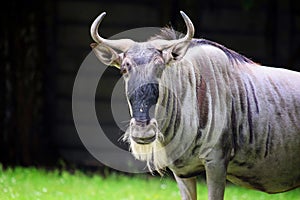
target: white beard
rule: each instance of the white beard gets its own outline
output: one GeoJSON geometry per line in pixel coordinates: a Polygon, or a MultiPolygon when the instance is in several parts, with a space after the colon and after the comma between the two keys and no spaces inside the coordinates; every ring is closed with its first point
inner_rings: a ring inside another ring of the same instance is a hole
{"type": "MultiPolygon", "coordinates": [[[[146,161],[148,169],[152,172],[155,170],[160,174],[162,175],[164,170],[168,163],[167,154],[164,147],[157,137],[152,143],[148,144],[139,144],[135,142],[130,138],[129,140],[130,142],[130,147],[131,151],[135,158],[142,161],[146,161]]],[[[161,132],[160,135],[162,135],[161,132]]]]}

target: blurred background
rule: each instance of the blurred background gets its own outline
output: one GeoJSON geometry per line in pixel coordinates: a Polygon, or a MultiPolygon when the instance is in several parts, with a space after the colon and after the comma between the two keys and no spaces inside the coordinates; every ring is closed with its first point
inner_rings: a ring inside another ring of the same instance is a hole
{"type": "MultiPolygon", "coordinates": [[[[89,45],[92,41],[89,34],[90,25],[97,15],[106,10],[107,14],[101,28],[101,36],[108,37],[126,30],[141,27],[162,27],[166,25],[171,25],[178,31],[185,32],[184,23],[178,11],[183,10],[193,21],[196,31],[195,36],[215,41],[224,45],[246,56],[259,63],[270,66],[279,67],[300,71],[300,0],[202,0],[125,0],[47,0],[43,1],[25,0],[11,0],[1,7],[0,62],[0,162],[4,165],[34,165],[38,166],[55,165],[61,160],[68,164],[79,166],[102,166],[102,164],[93,158],[86,150],[79,138],[74,125],[72,114],[72,90],[76,74],[82,62],[90,51],[89,45]]],[[[109,91],[107,95],[96,98],[98,115],[105,116],[100,124],[110,133],[110,139],[117,143],[122,133],[112,120],[110,108],[109,91]]],[[[110,91],[111,84],[121,77],[116,69],[110,68],[105,72],[103,90],[110,91]]],[[[127,148],[123,144],[117,144],[127,148]]]]}

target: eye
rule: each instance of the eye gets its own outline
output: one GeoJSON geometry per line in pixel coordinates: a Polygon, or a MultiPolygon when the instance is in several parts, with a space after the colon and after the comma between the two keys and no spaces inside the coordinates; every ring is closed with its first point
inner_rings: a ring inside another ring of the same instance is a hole
{"type": "Polygon", "coordinates": [[[173,52],[171,54],[174,59],[176,60],[176,59],[179,55],[173,52]]]}

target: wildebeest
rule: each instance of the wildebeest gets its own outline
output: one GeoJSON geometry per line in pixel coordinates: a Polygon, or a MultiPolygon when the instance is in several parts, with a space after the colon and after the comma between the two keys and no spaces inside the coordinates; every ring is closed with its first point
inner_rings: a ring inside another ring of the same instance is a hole
{"type": "Polygon", "coordinates": [[[169,28],[162,29],[161,34],[155,36],[144,42],[136,42],[130,39],[110,40],[102,38],[98,33],[98,27],[106,13],[103,13],[96,18],[91,27],[91,35],[95,42],[91,45],[95,54],[104,64],[114,66],[120,69],[125,81],[125,90],[131,116],[130,125],[124,137],[129,143],[133,155],[138,159],[146,161],[150,169],[158,170],[167,167],[172,171],[178,184],[182,199],[196,199],[196,177],[201,171],[206,171],[209,200],[223,200],[226,179],[238,185],[270,193],[284,192],[300,186],[300,73],[282,69],[262,66],[239,54],[219,44],[203,39],[194,39],[194,26],[187,16],[181,12],[187,28],[186,36],[178,38],[175,31],[169,28]],[[154,116],[149,115],[149,110],[154,107],[154,116]]]}

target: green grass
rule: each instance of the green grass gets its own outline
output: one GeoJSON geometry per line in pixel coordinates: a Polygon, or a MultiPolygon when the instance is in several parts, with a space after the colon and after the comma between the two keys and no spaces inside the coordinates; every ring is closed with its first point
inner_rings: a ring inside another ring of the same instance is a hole
{"type": "MultiPolygon", "coordinates": [[[[117,174],[111,174],[105,178],[96,174],[88,175],[78,171],[72,174],[66,171],[59,171],[57,170],[49,171],[33,168],[24,168],[18,167],[11,169],[2,170],[0,164],[0,200],[16,199],[25,200],[85,200],[97,199],[114,200],[169,200],[180,199],[179,193],[175,181],[167,177],[159,178],[140,175],[128,176],[117,174]]],[[[300,189],[280,194],[271,195],[230,185],[226,187],[225,200],[283,200],[300,200],[300,189]]],[[[204,183],[200,181],[198,185],[198,199],[207,199],[207,189],[204,183]]]]}

